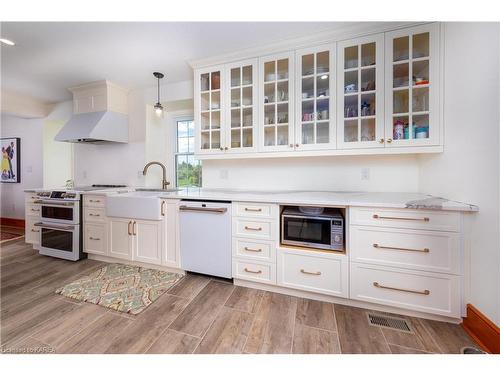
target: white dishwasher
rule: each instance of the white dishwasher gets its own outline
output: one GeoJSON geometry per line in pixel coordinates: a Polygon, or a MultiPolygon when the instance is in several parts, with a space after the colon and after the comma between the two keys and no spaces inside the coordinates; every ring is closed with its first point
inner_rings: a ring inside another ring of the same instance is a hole
{"type": "Polygon", "coordinates": [[[195,201],[181,201],[179,208],[180,224],[180,241],[181,263],[184,270],[215,276],[226,278],[232,278],[231,224],[231,202],[195,201]]]}

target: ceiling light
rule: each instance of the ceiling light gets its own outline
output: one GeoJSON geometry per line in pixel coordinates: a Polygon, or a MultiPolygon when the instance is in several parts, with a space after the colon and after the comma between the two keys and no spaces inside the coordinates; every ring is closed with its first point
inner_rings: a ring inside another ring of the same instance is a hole
{"type": "Polygon", "coordinates": [[[163,113],[163,107],[160,102],[160,79],[164,78],[164,74],[163,74],[159,72],[154,72],[153,74],[157,79],[157,89],[158,91],[157,102],[154,106],[155,112],[157,115],[157,116],[161,117],[163,113]]]}
{"type": "Polygon", "coordinates": [[[2,38],[0,38],[0,42],[6,45],[13,46],[16,44],[12,41],[8,39],[2,38]]]}
{"type": "Polygon", "coordinates": [[[328,76],[329,75],[325,74],[319,77],[323,80],[324,80],[328,78],[328,76]]]}

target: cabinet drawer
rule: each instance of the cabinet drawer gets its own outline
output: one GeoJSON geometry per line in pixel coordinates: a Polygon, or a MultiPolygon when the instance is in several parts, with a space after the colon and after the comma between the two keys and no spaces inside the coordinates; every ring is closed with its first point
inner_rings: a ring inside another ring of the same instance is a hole
{"type": "Polygon", "coordinates": [[[84,227],[84,252],[105,255],[107,254],[107,235],[106,228],[105,224],[86,224],[84,227]]]}
{"type": "Polygon", "coordinates": [[[26,243],[35,244],[40,244],[40,231],[41,231],[40,227],[34,226],[34,224],[40,221],[39,218],[31,216],[31,217],[27,216],[29,217],[26,217],[25,228],[25,241],[26,243]]]}
{"type": "Polygon", "coordinates": [[[39,204],[26,204],[26,209],[25,211],[27,216],[38,217],[42,216],[41,215],[41,209],[39,204]]]}
{"type": "Polygon", "coordinates": [[[233,238],[232,249],[233,247],[233,256],[237,257],[263,261],[275,263],[275,242],[273,241],[256,240],[237,238],[233,238]]]}
{"type": "Polygon", "coordinates": [[[350,209],[350,225],[364,225],[399,228],[432,230],[460,232],[460,213],[456,212],[434,211],[424,210],[372,208],[364,207],[355,207],[350,209]]]}
{"type": "Polygon", "coordinates": [[[420,270],[456,274],[461,274],[460,263],[460,238],[458,233],[388,228],[381,228],[365,226],[350,226],[350,242],[351,260],[354,261],[420,270]]]}
{"type": "Polygon", "coordinates": [[[25,196],[25,200],[26,204],[32,203],[38,200],[40,200],[40,196],[39,198],[36,193],[26,193],[25,196]]]}
{"type": "Polygon", "coordinates": [[[357,263],[351,263],[350,278],[350,298],[375,303],[453,317],[460,318],[460,276],[405,270],[388,267],[366,265],[357,263]]]}
{"type": "Polygon", "coordinates": [[[256,220],[240,218],[233,218],[233,236],[237,236],[247,238],[256,238],[270,240],[274,240],[275,224],[273,220],[256,220]]]}
{"type": "Polygon", "coordinates": [[[263,263],[253,261],[233,260],[233,264],[232,269],[233,278],[241,279],[270,284],[276,284],[276,268],[275,264],[263,263]]]}
{"type": "Polygon", "coordinates": [[[255,203],[240,202],[236,202],[232,205],[234,206],[233,212],[233,216],[248,217],[273,218],[274,214],[277,209],[276,205],[269,204],[255,203]]]}
{"type": "Polygon", "coordinates": [[[105,196],[93,195],[85,195],[84,198],[84,206],[89,207],[105,207],[105,196]]]}
{"type": "Polygon", "coordinates": [[[348,263],[345,255],[339,255],[335,256],[316,252],[310,252],[278,249],[278,276],[277,283],[282,286],[342,297],[348,297],[348,263]]]}
{"type": "Polygon", "coordinates": [[[103,208],[91,208],[85,207],[84,212],[84,216],[85,222],[97,222],[104,223],[106,218],[105,209],[103,208]]]}

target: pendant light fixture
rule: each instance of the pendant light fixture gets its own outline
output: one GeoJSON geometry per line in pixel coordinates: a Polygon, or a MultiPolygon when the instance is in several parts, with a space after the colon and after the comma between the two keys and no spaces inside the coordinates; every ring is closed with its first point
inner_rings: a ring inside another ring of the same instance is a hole
{"type": "Polygon", "coordinates": [[[163,112],[163,107],[160,102],[160,79],[164,78],[164,74],[159,72],[154,72],[153,74],[157,79],[157,91],[158,95],[157,98],[157,102],[154,106],[155,112],[159,117],[162,116],[163,112]]]}

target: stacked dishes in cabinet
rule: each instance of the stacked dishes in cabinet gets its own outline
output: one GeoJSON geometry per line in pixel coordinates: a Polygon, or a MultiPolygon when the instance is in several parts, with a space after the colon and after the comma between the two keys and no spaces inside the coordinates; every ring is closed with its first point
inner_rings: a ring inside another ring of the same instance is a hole
{"type": "Polygon", "coordinates": [[[272,204],[237,202],[233,202],[232,213],[232,250],[233,264],[232,268],[233,278],[269,284],[276,284],[276,246],[278,215],[278,205],[272,204]]]}
{"type": "Polygon", "coordinates": [[[35,193],[27,193],[25,197],[25,215],[26,219],[25,234],[25,239],[26,243],[30,243],[35,245],[40,244],[40,228],[35,226],[34,224],[40,221],[41,214],[40,212],[41,208],[39,203],[36,202],[41,198],[35,193]]]}
{"type": "Polygon", "coordinates": [[[84,213],[84,231],[83,240],[84,252],[99,255],[108,255],[107,228],[105,206],[105,196],[95,195],[85,195],[83,201],[84,205],[83,209],[84,213]]]}
{"type": "Polygon", "coordinates": [[[462,273],[460,240],[461,222],[460,213],[438,211],[383,209],[365,208],[361,207],[350,209],[350,298],[395,307],[458,318],[461,313],[461,277],[462,273]]]}

